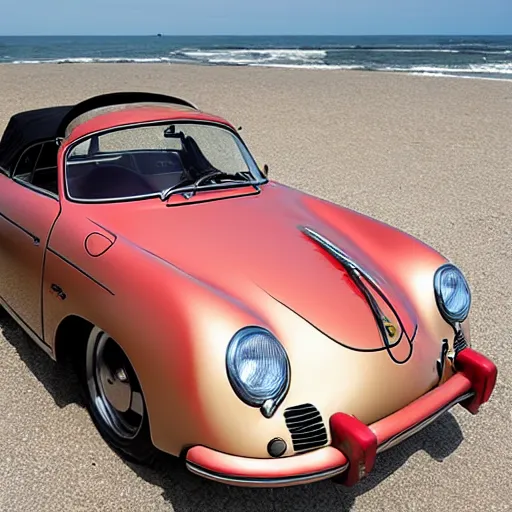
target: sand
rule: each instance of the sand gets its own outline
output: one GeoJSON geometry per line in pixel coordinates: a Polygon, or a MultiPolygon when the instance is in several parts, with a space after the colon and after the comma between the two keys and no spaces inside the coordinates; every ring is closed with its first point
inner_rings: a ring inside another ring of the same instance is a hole
{"type": "Polygon", "coordinates": [[[153,471],[127,466],[104,445],[85,412],[76,402],[76,389],[4,314],[1,321],[4,336],[0,341],[0,511],[91,510],[259,511],[408,511],[413,510],[502,511],[511,509],[512,481],[512,293],[512,82],[456,79],[356,72],[168,65],[0,65],[0,128],[18,110],[78,101],[92,94],[116,90],[149,90],[184,96],[206,110],[223,115],[243,128],[242,133],[260,164],[269,163],[272,178],[381,219],[415,235],[436,248],[463,268],[473,289],[472,329],[473,345],[498,363],[500,374],[495,394],[480,414],[474,417],[459,407],[410,440],[380,457],[373,475],[354,489],[337,488],[329,482],[284,490],[246,490],[229,488],[197,479],[172,464],[153,471]]]}

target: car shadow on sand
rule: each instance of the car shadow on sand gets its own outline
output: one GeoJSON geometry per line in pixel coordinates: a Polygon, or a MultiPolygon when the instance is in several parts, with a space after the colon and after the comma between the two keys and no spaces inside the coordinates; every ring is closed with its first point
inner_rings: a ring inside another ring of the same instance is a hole
{"type": "MultiPolygon", "coordinates": [[[[306,511],[339,512],[350,510],[359,496],[373,489],[400,468],[415,452],[424,451],[433,459],[440,462],[454,452],[463,440],[461,429],[451,413],[446,413],[434,423],[403,443],[379,456],[372,474],[351,489],[327,481],[288,488],[266,489],[252,489],[228,486],[203,479],[191,474],[185,469],[182,461],[165,455],[152,467],[144,467],[125,462],[142,480],[162,489],[162,496],[169,505],[169,509],[178,512],[251,511],[262,512],[299,512],[306,511]]],[[[37,347],[6,312],[0,309],[0,328],[4,337],[16,350],[20,358],[61,408],[71,404],[84,405],[76,378],[68,365],[56,364],[37,347]]]]}
{"type": "Polygon", "coordinates": [[[353,487],[349,488],[326,481],[313,484],[285,488],[267,489],[252,489],[228,486],[202,479],[191,474],[183,468],[183,464],[175,459],[164,459],[152,468],[140,467],[128,464],[141,478],[162,489],[164,499],[170,504],[175,512],[233,512],[242,510],[246,512],[309,512],[313,511],[332,512],[341,512],[350,510],[358,497],[373,489],[404,465],[413,454],[419,451],[424,451],[436,461],[441,462],[455,451],[464,438],[459,426],[451,413],[446,413],[434,423],[419,433],[379,456],[372,474],[353,487]]]}
{"type": "Polygon", "coordinates": [[[47,356],[29,337],[19,326],[16,322],[4,309],[0,307],[0,329],[3,336],[7,342],[15,348],[20,358],[27,366],[32,373],[52,396],[56,404],[61,408],[71,404],[84,405],[77,378],[68,365],[56,363],[47,356]]]}

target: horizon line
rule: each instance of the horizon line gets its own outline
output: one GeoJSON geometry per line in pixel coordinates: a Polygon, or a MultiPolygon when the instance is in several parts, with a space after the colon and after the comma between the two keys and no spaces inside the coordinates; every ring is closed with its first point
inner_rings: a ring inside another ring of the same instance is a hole
{"type": "Polygon", "coordinates": [[[418,34],[398,33],[352,34],[319,34],[309,33],[255,34],[169,34],[162,32],[155,32],[155,33],[111,34],[89,34],[85,33],[77,34],[0,34],[0,37],[160,37],[257,37],[512,37],[512,33],[426,33],[418,34]]]}

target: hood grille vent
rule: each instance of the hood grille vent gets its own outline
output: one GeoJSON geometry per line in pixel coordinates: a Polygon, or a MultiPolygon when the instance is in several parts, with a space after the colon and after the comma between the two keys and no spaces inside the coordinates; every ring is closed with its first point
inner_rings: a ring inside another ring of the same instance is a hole
{"type": "Polygon", "coordinates": [[[305,404],[297,406],[291,407],[285,410],[284,415],[287,427],[291,435],[294,451],[306,451],[315,449],[325,445],[328,441],[327,432],[321,415],[314,405],[310,404],[305,404]]]}

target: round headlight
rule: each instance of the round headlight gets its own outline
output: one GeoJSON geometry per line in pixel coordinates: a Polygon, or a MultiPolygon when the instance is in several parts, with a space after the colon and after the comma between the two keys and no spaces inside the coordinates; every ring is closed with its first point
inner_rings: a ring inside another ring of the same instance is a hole
{"type": "Polygon", "coordinates": [[[439,268],[436,272],[434,278],[434,286],[437,304],[440,311],[445,320],[451,324],[464,321],[467,317],[469,313],[471,302],[471,296],[469,287],[467,282],[460,270],[454,264],[448,263],[439,268]]]}
{"type": "Polygon", "coordinates": [[[261,327],[247,327],[237,332],[230,342],[227,351],[227,372],[231,385],[241,400],[254,407],[262,406],[268,400],[279,400],[287,390],[289,382],[290,372],[288,357],[283,347],[271,333],[261,327]]]}

